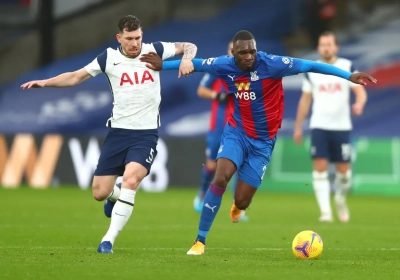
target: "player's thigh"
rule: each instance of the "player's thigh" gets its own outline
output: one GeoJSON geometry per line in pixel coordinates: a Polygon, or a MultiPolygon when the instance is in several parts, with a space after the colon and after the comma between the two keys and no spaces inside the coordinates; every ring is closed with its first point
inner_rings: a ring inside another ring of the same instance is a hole
{"type": "Polygon", "coordinates": [[[276,138],[272,139],[264,140],[250,140],[248,152],[243,164],[238,170],[238,175],[240,180],[246,183],[252,187],[258,189],[262,182],[266,170],[269,165],[272,154],[275,146],[276,138]]]}
{"type": "Polygon", "coordinates": [[[98,162],[97,166],[95,171],[92,185],[93,195],[97,200],[102,200],[106,198],[111,192],[117,177],[122,175],[124,171],[125,163],[125,159],[127,151],[128,144],[124,137],[124,132],[120,129],[110,128],[102,147],[101,153],[98,162]]]}
{"type": "Polygon", "coordinates": [[[337,166],[341,164],[345,167],[347,166],[348,167],[352,157],[352,148],[350,136],[350,131],[330,131],[330,148],[331,162],[336,163],[337,166]]]}
{"type": "Polygon", "coordinates": [[[123,180],[122,187],[136,190],[140,182],[150,173],[151,167],[155,160],[157,155],[157,149],[158,135],[157,130],[147,130],[145,131],[135,131],[132,137],[133,144],[129,148],[125,158],[125,171],[123,175],[123,180]]]}
{"type": "Polygon", "coordinates": [[[311,129],[311,149],[310,151],[313,162],[313,168],[315,171],[322,172],[327,170],[330,156],[330,151],[328,137],[328,131],[320,129],[311,129]]]}
{"type": "Polygon", "coordinates": [[[221,139],[222,133],[215,131],[210,131],[207,136],[206,158],[206,167],[210,170],[215,170],[216,168],[216,160],[219,148],[221,143],[221,139]]]}
{"type": "Polygon", "coordinates": [[[253,197],[256,192],[258,188],[253,187],[247,183],[239,179],[237,181],[236,190],[234,195],[234,199],[236,207],[242,210],[244,210],[249,207],[253,198],[253,197]]]}
{"type": "Polygon", "coordinates": [[[231,178],[238,168],[243,164],[246,148],[244,141],[242,136],[235,131],[230,125],[227,125],[222,136],[220,145],[217,156],[217,163],[216,174],[213,182],[217,185],[221,187],[225,187],[231,178]]]}

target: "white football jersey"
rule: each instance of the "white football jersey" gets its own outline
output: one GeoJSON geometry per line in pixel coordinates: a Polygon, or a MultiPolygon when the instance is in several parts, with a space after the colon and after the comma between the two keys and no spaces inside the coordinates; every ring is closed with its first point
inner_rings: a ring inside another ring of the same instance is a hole
{"type": "Polygon", "coordinates": [[[175,43],[156,42],[150,44],[142,43],[141,54],[136,58],[125,57],[120,48],[116,49],[109,48],[102,53],[84,68],[93,77],[103,72],[107,76],[113,98],[113,108],[111,116],[107,121],[106,125],[110,127],[136,130],[151,129],[157,129],[160,125],[159,109],[161,100],[160,89],[160,75],[158,71],[154,71],[146,67],[146,63],[140,61],[141,55],[151,52],[155,52],[164,60],[169,58],[175,56],[175,43]]]}
{"type": "MultiPolygon", "coordinates": [[[[303,80],[302,91],[308,93],[312,94],[313,103],[310,124],[311,129],[315,128],[329,130],[342,130],[346,131],[352,129],[350,96],[351,88],[358,85],[339,77],[315,73],[306,73],[303,80]]],[[[343,58],[337,58],[336,62],[333,65],[344,70],[351,72],[356,72],[351,61],[343,58]]]]}

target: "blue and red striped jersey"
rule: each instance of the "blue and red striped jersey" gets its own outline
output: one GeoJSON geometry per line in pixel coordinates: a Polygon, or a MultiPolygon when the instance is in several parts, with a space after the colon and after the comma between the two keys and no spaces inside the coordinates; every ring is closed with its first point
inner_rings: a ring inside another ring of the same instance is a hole
{"type": "Polygon", "coordinates": [[[258,51],[255,65],[252,72],[244,72],[237,67],[234,57],[226,56],[222,56],[203,60],[201,70],[219,77],[224,85],[228,89],[228,93],[233,95],[234,99],[234,108],[233,117],[228,120],[231,125],[241,130],[248,136],[254,138],[267,138],[271,139],[275,137],[282,122],[284,107],[284,95],[282,83],[282,77],[300,73],[302,60],[294,58],[273,55],[258,51]]]}
{"type": "MultiPolygon", "coordinates": [[[[212,100],[210,122],[210,131],[222,131],[233,111],[233,100],[232,96],[228,96],[227,102],[221,102],[217,100],[212,100]]],[[[227,93],[222,80],[218,78],[218,76],[213,75],[206,73],[201,80],[200,85],[201,86],[211,89],[219,94],[223,93],[227,93]]]]}

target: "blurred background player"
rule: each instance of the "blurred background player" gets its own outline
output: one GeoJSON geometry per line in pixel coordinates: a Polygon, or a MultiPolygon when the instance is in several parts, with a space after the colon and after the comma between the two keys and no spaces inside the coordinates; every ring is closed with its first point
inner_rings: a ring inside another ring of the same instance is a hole
{"type": "MultiPolygon", "coordinates": [[[[356,97],[352,109],[353,114],[357,116],[361,115],[367,100],[367,94],[364,87],[336,77],[307,72],[303,81],[302,89],[303,93],[299,101],[294,133],[294,141],[299,145],[302,141],[302,124],[310,109],[311,101],[313,102],[310,124],[311,134],[311,155],[313,159],[313,186],[321,214],[319,220],[324,223],[333,221],[330,199],[330,186],[328,176],[328,166],[329,162],[335,163],[336,167],[335,186],[336,190],[334,198],[337,210],[338,217],[341,222],[348,222],[350,217],[349,211],[346,202],[346,195],[350,189],[352,175],[350,165],[352,154],[350,134],[352,127],[350,104],[350,89],[352,89],[356,97]]],[[[328,63],[347,71],[356,72],[351,61],[337,56],[339,48],[334,33],[330,32],[323,32],[319,38],[318,51],[321,56],[321,62],[328,63]]]]}
{"type": "MultiPolygon", "coordinates": [[[[202,169],[200,189],[193,202],[194,208],[196,212],[200,213],[202,209],[205,195],[215,174],[216,166],[216,159],[224,127],[228,119],[233,112],[233,101],[232,96],[228,95],[223,80],[217,77],[217,76],[206,73],[202,79],[198,88],[197,93],[199,97],[212,100],[210,122],[210,128],[207,136],[206,159],[206,163],[202,169]]],[[[228,56],[232,56],[233,41],[229,41],[227,52],[228,56]]],[[[236,189],[237,177],[235,175],[232,181],[232,189],[233,197],[236,189]]],[[[247,220],[247,216],[243,216],[241,220],[247,220]]]]}

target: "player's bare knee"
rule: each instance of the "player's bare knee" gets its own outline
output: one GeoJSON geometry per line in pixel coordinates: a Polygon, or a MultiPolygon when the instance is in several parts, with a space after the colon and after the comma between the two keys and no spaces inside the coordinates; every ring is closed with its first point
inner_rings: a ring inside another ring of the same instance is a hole
{"type": "Polygon", "coordinates": [[[124,188],[127,188],[133,190],[137,190],[138,187],[142,179],[143,178],[139,178],[139,176],[135,174],[133,174],[129,176],[125,176],[124,174],[123,181],[122,187],[124,188]]]}
{"type": "Polygon", "coordinates": [[[224,188],[226,188],[228,183],[230,179],[229,176],[228,176],[224,174],[219,174],[217,173],[214,178],[213,183],[219,187],[224,188]]]}
{"type": "Polygon", "coordinates": [[[109,192],[105,191],[105,188],[101,188],[103,187],[98,183],[93,183],[92,188],[92,190],[93,198],[98,201],[102,201],[107,198],[107,197],[109,194],[109,192]]]}
{"type": "Polygon", "coordinates": [[[314,164],[314,171],[321,172],[327,171],[328,167],[328,162],[327,160],[322,158],[317,158],[319,159],[314,159],[313,166],[314,164]]]}
{"type": "Polygon", "coordinates": [[[238,209],[242,210],[246,210],[249,206],[251,202],[251,199],[244,198],[240,198],[236,199],[235,197],[235,205],[238,209]]]}
{"type": "Polygon", "coordinates": [[[322,172],[314,170],[312,176],[314,181],[318,181],[327,180],[328,178],[328,172],[326,171],[322,171],[322,172]]]}
{"type": "Polygon", "coordinates": [[[348,172],[343,173],[337,172],[335,177],[337,182],[343,185],[347,185],[349,186],[351,182],[352,177],[352,173],[351,170],[346,171],[348,172]]]}

